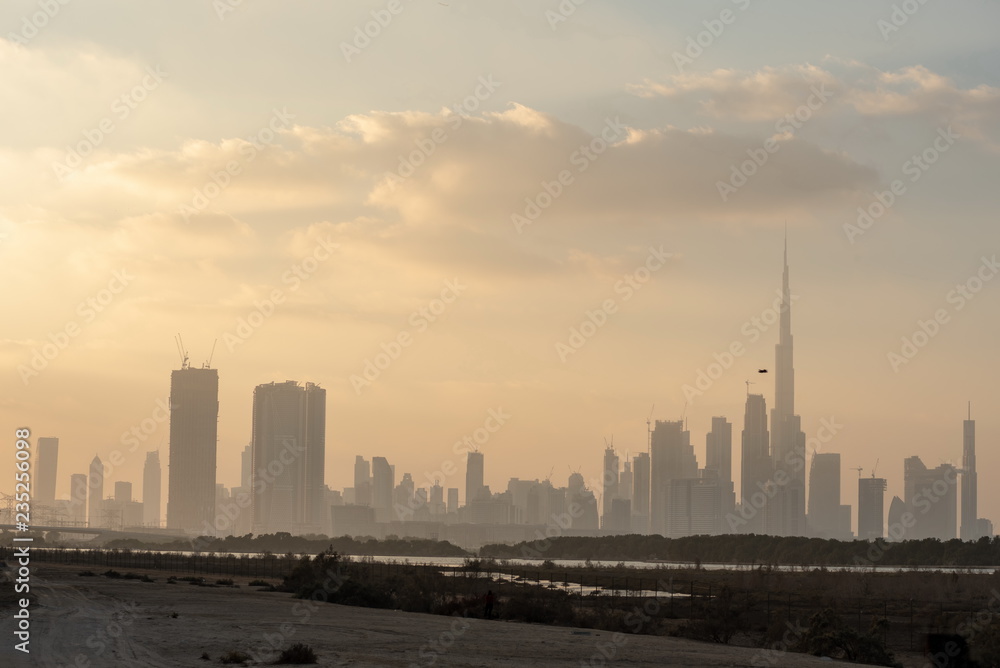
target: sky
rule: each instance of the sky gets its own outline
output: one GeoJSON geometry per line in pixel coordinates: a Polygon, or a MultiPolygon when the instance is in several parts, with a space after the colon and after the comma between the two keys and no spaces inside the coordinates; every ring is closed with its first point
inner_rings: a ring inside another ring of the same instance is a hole
{"type": "Polygon", "coordinates": [[[180,335],[195,367],[210,361],[220,376],[219,483],[239,484],[239,453],[250,440],[252,388],[271,381],[315,382],[327,389],[327,484],[337,489],[352,485],[354,455],[381,456],[426,484],[451,463],[442,485],[464,488],[464,462],[454,443],[479,437],[489,486],[499,492],[512,476],[564,484],[571,470],[597,481],[606,440],[623,454],[646,449],[646,419],[687,419],[700,462],[712,415],[728,416],[738,440],[747,390],[773,399],[773,364],[777,330],[770,313],[780,285],[783,238],[787,227],[795,341],[796,409],[821,452],[841,452],[843,503],[857,503],[856,467],[888,478],[888,497],[902,494],[902,459],[916,453],[929,465],[960,463],[962,424],[970,400],[977,424],[981,515],[1000,521],[1000,488],[989,481],[999,465],[995,339],[1000,323],[995,181],[1000,155],[1000,7],[995,3],[686,1],[509,0],[142,3],[11,0],[0,8],[0,264],[7,278],[0,352],[6,373],[0,376],[0,460],[14,461],[14,429],[60,438],[58,497],[96,454],[115,463],[107,479],[133,481],[139,499],[145,451],[170,447],[163,411],[180,335]]]}

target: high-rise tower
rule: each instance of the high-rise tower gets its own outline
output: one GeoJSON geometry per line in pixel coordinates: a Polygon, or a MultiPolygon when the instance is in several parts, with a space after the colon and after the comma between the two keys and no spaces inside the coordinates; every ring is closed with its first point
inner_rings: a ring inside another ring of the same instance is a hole
{"type": "Polygon", "coordinates": [[[801,429],[801,419],[794,412],[794,388],[793,339],[791,328],[791,294],[789,284],[789,271],[786,232],[781,296],[779,340],[775,347],[775,400],[771,413],[771,449],[775,471],[783,470],[787,476],[788,483],[780,486],[771,505],[773,511],[767,531],[780,535],[797,536],[806,535],[805,435],[801,429]]]}
{"type": "Polygon", "coordinates": [[[162,474],[158,451],[149,451],[146,456],[143,473],[143,525],[151,527],[159,527],[161,514],[161,494],[162,474]]]}
{"type": "Polygon", "coordinates": [[[182,368],[171,372],[167,515],[167,527],[213,535],[216,510],[216,473],[219,379],[217,370],[210,368],[194,368],[187,366],[186,357],[182,368]]]}
{"type": "Polygon", "coordinates": [[[484,489],[484,457],[483,453],[476,451],[469,451],[467,455],[466,484],[465,502],[467,507],[469,505],[481,495],[484,489]]]}
{"type": "Polygon", "coordinates": [[[268,474],[271,478],[268,484],[252,494],[252,530],[257,533],[287,532],[298,534],[321,532],[327,526],[324,498],[325,437],[326,427],[326,390],[312,383],[301,385],[295,381],[257,385],[253,397],[253,425],[251,447],[253,469],[261,475],[268,474]]]}
{"type": "Polygon", "coordinates": [[[773,466],[770,454],[770,436],[767,426],[767,413],[764,395],[747,394],[741,444],[741,505],[738,521],[731,523],[730,529],[742,533],[764,533],[767,526],[767,517],[771,511],[773,466]]]}
{"type": "Polygon", "coordinates": [[[37,442],[36,459],[34,472],[35,492],[31,500],[39,505],[54,505],[55,499],[58,453],[59,442],[58,438],[40,437],[37,442]]]}
{"type": "Polygon", "coordinates": [[[88,511],[87,515],[89,527],[100,527],[104,526],[103,510],[104,496],[104,473],[102,461],[96,454],[90,465],[88,480],[88,511]]]}
{"type": "Polygon", "coordinates": [[[978,484],[976,468],[975,435],[975,421],[971,419],[971,405],[970,403],[968,419],[963,421],[963,453],[961,483],[961,515],[960,536],[962,540],[976,540],[980,537],[977,525],[978,515],[978,484]]]}

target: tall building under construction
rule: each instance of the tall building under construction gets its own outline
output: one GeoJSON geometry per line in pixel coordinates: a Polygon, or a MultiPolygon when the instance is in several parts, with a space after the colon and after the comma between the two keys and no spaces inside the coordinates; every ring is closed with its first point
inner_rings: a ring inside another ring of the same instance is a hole
{"type": "Polygon", "coordinates": [[[217,433],[219,404],[218,397],[219,381],[217,369],[188,367],[186,357],[182,368],[171,372],[167,516],[167,527],[214,536],[216,489],[217,433]]]}

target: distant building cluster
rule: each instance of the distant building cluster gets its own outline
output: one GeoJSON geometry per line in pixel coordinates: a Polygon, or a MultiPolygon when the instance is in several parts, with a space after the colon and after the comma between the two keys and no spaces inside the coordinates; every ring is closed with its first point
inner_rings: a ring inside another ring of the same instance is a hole
{"type": "Polygon", "coordinates": [[[685,420],[647,422],[647,451],[622,458],[611,443],[606,444],[600,478],[589,482],[579,473],[571,473],[565,486],[557,487],[550,480],[510,478],[505,489],[495,491],[485,484],[485,455],[473,447],[466,456],[464,502],[460,505],[460,489],[431,474],[418,482],[381,456],[355,455],[352,487],[334,491],[325,484],[326,391],[313,383],[271,382],[254,388],[251,440],[242,452],[240,484],[230,489],[216,482],[220,376],[210,365],[192,369],[184,354],[181,369],[172,371],[170,385],[168,483],[163,526],[160,452],[146,453],[141,502],[135,500],[131,482],[118,481],[106,497],[104,463],[95,455],[88,472],[71,475],[69,499],[55,499],[59,439],[39,438],[35,452],[33,525],[219,536],[271,533],[414,537],[447,540],[471,549],[490,543],[542,540],[555,536],[658,534],[669,537],[745,533],[861,540],[931,538],[973,540],[994,535],[991,521],[978,517],[975,423],[970,414],[963,424],[963,454],[961,468],[946,463],[930,469],[916,456],[904,460],[904,496],[885,506],[886,478],[858,475],[857,531],[852,533],[852,507],[841,500],[841,455],[833,452],[807,452],[807,440],[795,411],[791,297],[786,243],[779,314],[779,339],[775,349],[775,399],[769,414],[764,395],[751,393],[749,380],[740,440],[741,470],[733,471],[733,425],[726,417],[713,417],[707,434],[704,466],[699,466],[685,420]],[[740,477],[740,497],[735,494],[735,475],[740,477]]]}

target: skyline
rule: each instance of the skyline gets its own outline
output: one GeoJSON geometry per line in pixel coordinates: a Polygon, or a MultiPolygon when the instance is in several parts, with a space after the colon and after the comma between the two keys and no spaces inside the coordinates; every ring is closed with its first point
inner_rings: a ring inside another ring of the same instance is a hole
{"type": "MultiPolygon", "coordinates": [[[[17,288],[5,296],[7,325],[0,339],[0,422],[61,440],[57,496],[67,496],[70,473],[86,473],[91,458],[123,454],[107,481],[140,481],[146,451],[167,448],[168,372],[179,366],[171,337],[181,332],[196,366],[211,356],[219,374],[219,482],[239,484],[241,451],[250,441],[253,387],[292,378],[321,385],[328,394],[326,481],[338,488],[351,485],[353,455],[384,456],[418,480],[447,461],[463,464],[452,446],[484,426],[492,410],[511,416],[481,447],[491,488],[519,475],[598,476],[605,436],[623,453],[646,449],[645,419],[688,420],[699,462],[712,416],[725,415],[739,430],[747,378],[752,392],[774,397],[771,348],[780,333],[768,314],[779,292],[780,238],[787,219],[794,276],[796,405],[807,440],[838,429],[824,450],[841,453],[844,468],[880,466],[889,497],[902,494],[902,459],[918,454],[929,467],[961,460],[962,436],[956,424],[971,399],[978,426],[980,472],[1000,469],[1000,427],[988,417],[1000,398],[992,365],[1000,316],[993,256],[1000,245],[992,183],[1000,142],[1000,50],[991,31],[1000,7],[922,7],[897,30],[885,30],[888,9],[859,1],[782,11],[752,3],[587,3],[552,25],[543,2],[411,5],[349,62],[341,48],[382,4],[239,8],[220,17],[209,7],[101,5],[86,15],[67,5],[32,37],[20,33],[38,5],[19,1],[0,7],[0,58],[9,66],[0,84],[12,122],[0,129],[0,260],[17,288]],[[726,6],[737,18],[689,64],[677,59],[726,6]],[[746,350],[699,395],[683,392],[736,344],[746,350]],[[361,387],[350,381],[397,345],[400,354],[361,387]],[[408,56],[432,35],[443,45],[417,62],[408,56]],[[91,142],[98,145],[65,175],[54,164],[66,165],[91,142]],[[294,48],[269,48],[283,31],[296,35],[294,48]],[[577,350],[572,331],[596,327],[577,350]],[[903,338],[924,342],[906,359],[903,338]]],[[[981,484],[978,514],[1000,518],[1000,489],[981,484]]],[[[842,499],[857,498],[852,475],[842,475],[842,499]]],[[[13,458],[13,444],[2,442],[0,457],[13,458]]]]}

